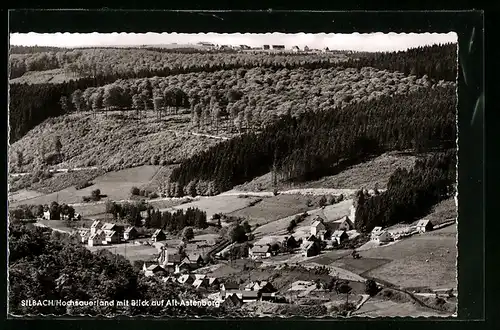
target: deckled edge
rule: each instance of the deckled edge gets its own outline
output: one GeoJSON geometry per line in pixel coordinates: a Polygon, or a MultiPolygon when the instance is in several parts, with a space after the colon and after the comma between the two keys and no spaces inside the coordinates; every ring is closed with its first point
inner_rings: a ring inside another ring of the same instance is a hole
{"type": "MultiPolygon", "coordinates": [[[[159,320],[191,320],[195,321],[200,320],[208,321],[215,320],[237,320],[248,321],[258,319],[311,320],[328,321],[366,319],[375,320],[389,320],[420,319],[442,321],[451,318],[457,317],[458,309],[460,300],[458,298],[458,249],[458,176],[459,162],[458,151],[459,147],[458,106],[458,81],[459,59],[459,44],[457,39],[457,50],[456,54],[457,68],[457,74],[455,82],[456,104],[455,110],[456,114],[456,173],[455,202],[457,213],[455,223],[457,227],[456,240],[456,250],[457,254],[455,271],[457,287],[457,301],[456,312],[451,315],[415,316],[410,315],[406,316],[384,316],[380,317],[367,315],[361,316],[357,315],[351,316],[286,316],[282,315],[241,317],[221,316],[197,316],[188,318],[171,316],[162,316],[146,314],[134,315],[120,314],[112,315],[96,314],[98,315],[84,314],[26,314],[18,315],[9,313],[9,291],[10,287],[9,272],[9,257],[10,253],[8,240],[10,220],[8,210],[9,201],[7,197],[7,235],[6,239],[7,245],[7,297],[6,301],[7,313],[7,318],[14,318],[19,319],[23,318],[34,319],[56,318],[63,319],[99,318],[112,319],[130,319],[145,318],[159,320]]],[[[10,84],[8,81],[7,99],[7,152],[10,148],[10,84]]],[[[9,164],[11,158],[7,157],[7,195],[10,190],[9,179],[9,164]]],[[[9,61],[7,61],[8,80],[10,76],[10,68],[9,61]]],[[[8,38],[9,58],[10,56],[10,31],[8,38]]],[[[8,14],[7,23],[9,27],[10,16],[8,14]]],[[[406,32],[399,32],[398,35],[403,34],[409,34],[406,32]]],[[[376,32],[364,33],[365,34],[371,34],[376,32]]],[[[267,34],[272,34],[275,32],[268,32],[267,34]]],[[[113,32],[116,33],[125,33],[123,32],[113,32]]],[[[426,32],[429,33],[437,33],[435,32],[426,32]]]]}
{"type": "Polygon", "coordinates": [[[458,114],[459,110],[459,72],[460,68],[459,59],[459,47],[458,36],[457,34],[456,53],[456,78],[455,82],[456,104],[455,108],[456,124],[456,161],[455,168],[456,166],[455,175],[456,178],[455,183],[455,194],[456,218],[455,222],[456,230],[455,240],[456,258],[455,266],[456,292],[457,299],[456,310],[453,316],[458,317],[459,306],[460,302],[459,291],[459,229],[458,221],[459,215],[459,146],[459,118],[458,114]]]}

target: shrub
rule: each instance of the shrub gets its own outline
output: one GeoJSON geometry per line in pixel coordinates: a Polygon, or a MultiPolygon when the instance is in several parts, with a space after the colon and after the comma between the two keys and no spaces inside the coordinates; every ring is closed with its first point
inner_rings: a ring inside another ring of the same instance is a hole
{"type": "Polygon", "coordinates": [[[154,192],[152,192],[149,194],[149,198],[152,199],[154,199],[159,197],[158,193],[154,192]]]}
{"type": "Polygon", "coordinates": [[[75,184],[75,189],[80,190],[93,185],[93,182],[87,181],[89,180],[85,180],[81,182],[76,185],[75,184]]]}
{"type": "Polygon", "coordinates": [[[318,204],[321,208],[322,207],[326,205],[327,201],[325,196],[324,195],[319,199],[318,204]]]}
{"type": "Polygon", "coordinates": [[[135,196],[139,196],[140,192],[140,189],[139,188],[134,186],[134,187],[131,188],[131,194],[135,196]]]}
{"type": "Polygon", "coordinates": [[[367,279],[365,283],[365,293],[371,296],[373,296],[377,294],[378,292],[378,287],[375,281],[371,279],[367,279]]]}
{"type": "Polygon", "coordinates": [[[289,224],[287,228],[288,233],[289,232],[292,232],[297,225],[296,221],[293,219],[292,219],[289,224]]]}

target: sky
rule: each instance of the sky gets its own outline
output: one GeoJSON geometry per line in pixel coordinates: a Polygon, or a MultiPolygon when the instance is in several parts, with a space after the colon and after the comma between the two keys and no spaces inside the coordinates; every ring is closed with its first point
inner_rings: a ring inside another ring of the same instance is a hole
{"type": "Polygon", "coordinates": [[[16,33],[10,34],[10,44],[28,46],[85,47],[100,46],[127,46],[158,45],[175,43],[180,44],[195,44],[199,42],[210,42],[216,44],[259,46],[266,44],[281,44],[288,48],[295,46],[321,49],[327,47],[333,50],[378,51],[393,51],[404,50],[409,48],[440,43],[457,42],[457,33],[452,32],[448,33],[417,33],[402,34],[390,33],[386,34],[382,33],[361,34],[357,33],[349,34],[307,34],[303,33],[293,34],[276,33],[258,34],[244,34],[236,33],[232,34],[204,33],[197,34],[173,33],[147,33],[143,34],[127,33],[90,33],[86,34],[70,33],[55,33],[51,34],[31,33],[16,33]]]}

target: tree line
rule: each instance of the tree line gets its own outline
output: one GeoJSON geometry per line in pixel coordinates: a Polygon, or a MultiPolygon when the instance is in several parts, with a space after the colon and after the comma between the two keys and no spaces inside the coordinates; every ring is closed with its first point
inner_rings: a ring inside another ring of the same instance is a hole
{"type": "Polygon", "coordinates": [[[410,223],[426,215],[434,205],[454,194],[454,189],[453,185],[456,181],[456,150],[451,149],[416,161],[414,168],[410,170],[398,168],[390,177],[386,191],[369,197],[364,191],[358,191],[356,195],[356,211],[355,228],[361,232],[369,232],[376,226],[387,227],[402,222],[410,223]]]}
{"type": "Polygon", "coordinates": [[[172,232],[179,232],[188,227],[192,227],[202,229],[208,227],[206,212],[202,211],[197,208],[189,208],[185,210],[181,209],[171,212],[166,211],[162,212],[150,208],[147,210],[146,223],[147,228],[153,228],[165,230],[172,232]]]}
{"type": "Polygon", "coordinates": [[[347,66],[352,67],[373,67],[378,69],[403,72],[407,75],[413,75],[420,77],[426,75],[432,79],[439,80],[456,81],[457,77],[457,43],[442,44],[429,46],[423,46],[415,48],[411,48],[405,51],[368,53],[361,56],[350,58],[347,62],[347,66]]]}
{"type": "Polygon", "coordinates": [[[171,196],[216,194],[271,171],[283,180],[298,181],[306,181],[336,172],[350,165],[363,161],[366,157],[392,150],[414,149],[417,153],[438,148],[451,148],[455,146],[456,128],[455,116],[456,98],[454,88],[449,87],[422,90],[408,95],[386,96],[376,100],[351,104],[344,107],[315,113],[307,112],[296,117],[286,114],[259,133],[252,132],[218,144],[203,152],[197,154],[186,160],[178,167],[172,171],[167,193],[171,196]]]}
{"type": "Polygon", "coordinates": [[[203,297],[190,286],[184,286],[177,283],[165,283],[159,279],[143,277],[123,256],[104,250],[92,253],[70,236],[44,228],[10,223],[9,231],[9,312],[16,315],[33,314],[78,315],[82,314],[95,315],[150,315],[180,317],[200,315],[227,315],[224,309],[190,306],[151,306],[147,307],[133,306],[117,307],[117,301],[138,299],[147,300],[198,300],[203,297]],[[34,305],[22,304],[22,300],[39,301],[48,300],[111,301],[115,303],[111,306],[90,306],[34,305]]]}

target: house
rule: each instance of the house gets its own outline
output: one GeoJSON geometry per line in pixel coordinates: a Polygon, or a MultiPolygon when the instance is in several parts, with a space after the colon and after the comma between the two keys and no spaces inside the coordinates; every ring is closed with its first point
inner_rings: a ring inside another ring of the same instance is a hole
{"type": "Polygon", "coordinates": [[[307,45],[305,46],[304,47],[304,52],[306,52],[310,51],[310,49],[307,45]]]}
{"type": "Polygon", "coordinates": [[[195,278],[192,274],[183,274],[185,275],[181,275],[177,280],[180,284],[186,284],[190,285],[194,283],[196,279],[195,278]]]}
{"type": "Polygon", "coordinates": [[[100,220],[94,220],[92,224],[90,229],[90,233],[93,234],[97,232],[99,230],[100,230],[103,225],[100,220]]]}
{"type": "Polygon", "coordinates": [[[238,292],[239,292],[239,286],[237,283],[233,282],[225,282],[220,285],[220,293],[222,298],[226,297],[228,294],[232,294],[238,292]]]}
{"type": "Polygon", "coordinates": [[[295,52],[296,53],[300,51],[299,47],[297,46],[293,46],[292,48],[292,52],[295,52]]]}
{"type": "Polygon", "coordinates": [[[379,244],[384,243],[391,241],[391,235],[388,231],[382,230],[381,229],[376,231],[372,231],[371,236],[371,240],[378,242],[379,244]]]}
{"type": "Polygon", "coordinates": [[[241,299],[235,294],[230,294],[232,295],[228,295],[224,301],[222,302],[221,307],[228,309],[233,309],[241,307],[243,303],[242,299],[241,299]]]}
{"type": "Polygon", "coordinates": [[[433,228],[433,224],[428,220],[419,220],[416,226],[416,230],[421,233],[428,231],[431,231],[433,228]]]}
{"type": "Polygon", "coordinates": [[[127,240],[135,239],[138,235],[138,233],[135,227],[131,226],[125,229],[124,234],[123,236],[124,240],[129,241],[127,240]]]}
{"type": "Polygon", "coordinates": [[[101,245],[103,241],[104,241],[106,236],[105,232],[99,229],[94,233],[93,234],[91,230],[91,233],[88,239],[88,246],[92,246],[101,245]]]}
{"type": "Polygon", "coordinates": [[[269,245],[254,245],[253,247],[249,249],[249,257],[254,259],[263,258],[267,258],[271,256],[271,246],[269,245]]]}
{"type": "Polygon", "coordinates": [[[48,210],[46,211],[44,211],[43,214],[42,219],[48,220],[52,219],[50,217],[50,211],[48,210]]]}
{"type": "Polygon", "coordinates": [[[119,232],[112,230],[114,231],[105,231],[105,238],[103,242],[103,244],[115,244],[120,242],[120,237],[118,233],[119,232]]]}
{"type": "Polygon", "coordinates": [[[199,279],[195,279],[195,280],[192,285],[195,289],[206,288],[208,287],[208,279],[204,278],[199,279]]]}
{"type": "Polygon", "coordinates": [[[284,50],[285,48],[285,46],[283,45],[273,45],[271,46],[273,50],[284,50]]]}
{"type": "Polygon", "coordinates": [[[336,241],[336,244],[340,244],[346,241],[349,237],[345,230],[337,230],[333,232],[331,239],[336,241]]]}
{"type": "Polygon", "coordinates": [[[181,263],[185,263],[188,264],[192,267],[198,268],[200,267],[204,264],[204,260],[202,256],[200,254],[194,253],[190,253],[183,259],[182,259],[181,263]]]}
{"type": "Polygon", "coordinates": [[[371,239],[376,239],[374,238],[378,237],[379,233],[382,232],[382,227],[378,226],[376,228],[375,226],[371,232],[371,239]]]}
{"type": "Polygon", "coordinates": [[[153,242],[157,242],[162,241],[166,239],[166,235],[165,234],[161,229],[157,229],[153,234],[152,236],[152,240],[153,242]]]}
{"type": "Polygon", "coordinates": [[[240,45],[240,49],[243,50],[249,50],[252,48],[250,46],[246,45],[240,45]]]}
{"type": "Polygon", "coordinates": [[[309,235],[306,239],[307,242],[315,242],[319,239],[314,235],[309,235]]]}
{"type": "Polygon", "coordinates": [[[146,277],[157,276],[166,276],[167,274],[166,270],[164,268],[157,264],[153,264],[149,266],[146,266],[145,262],[143,265],[144,276],[145,275],[146,277]]]}
{"type": "Polygon", "coordinates": [[[317,220],[312,223],[310,230],[311,235],[313,235],[317,237],[324,237],[325,233],[327,232],[325,224],[321,220],[317,220]]]}
{"type": "Polygon", "coordinates": [[[111,231],[115,230],[116,226],[116,224],[108,223],[104,223],[104,224],[101,228],[102,230],[107,231],[111,231]]]}
{"type": "Polygon", "coordinates": [[[333,231],[340,230],[349,231],[354,229],[354,224],[348,216],[344,216],[343,218],[336,220],[329,224],[329,228],[333,231]]]}
{"type": "Polygon", "coordinates": [[[277,291],[272,285],[270,282],[266,281],[257,281],[255,282],[251,282],[246,285],[244,289],[246,291],[257,291],[262,293],[263,292],[269,293],[277,291]]]}
{"type": "Polygon", "coordinates": [[[294,249],[298,247],[298,243],[296,239],[292,236],[288,236],[290,237],[285,237],[282,244],[284,247],[290,250],[294,249]]]}
{"type": "Polygon", "coordinates": [[[328,47],[325,47],[325,49],[324,47],[322,51],[325,52],[325,53],[330,51],[328,47]]]}
{"type": "Polygon", "coordinates": [[[87,243],[89,238],[91,234],[89,229],[82,229],[80,230],[79,230],[78,234],[80,238],[82,243],[87,243]]]}
{"type": "Polygon", "coordinates": [[[269,50],[270,49],[270,45],[263,45],[263,49],[265,50],[269,50]]]}
{"type": "Polygon", "coordinates": [[[302,247],[303,253],[304,256],[309,257],[313,256],[318,255],[320,251],[320,247],[318,243],[316,242],[306,241],[303,245],[302,247]]]}

